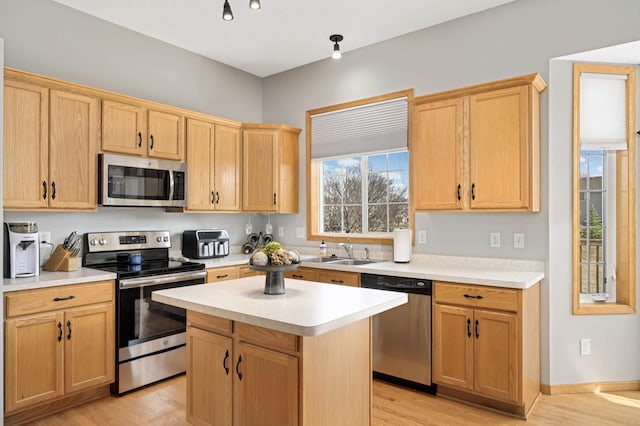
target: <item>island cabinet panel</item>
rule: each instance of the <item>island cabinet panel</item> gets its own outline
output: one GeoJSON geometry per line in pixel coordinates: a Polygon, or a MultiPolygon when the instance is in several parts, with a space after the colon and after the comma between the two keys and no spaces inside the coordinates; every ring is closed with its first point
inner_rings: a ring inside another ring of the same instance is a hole
{"type": "Polygon", "coordinates": [[[525,417],[540,391],[539,374],[540,370],[539,349],[539,289],[537,284],[527,289],[511,289],[440,282],[435,282],[433,304],[434,350],[434,382],[438,384],[438,392],[447,395],[485,405],[525,417]]]}
{"type": "Polygon", "coordinates": [[[362,426],[371,425],[371,343],[370,320],[365,319],[317,336],[303,337],[188,310],[187,329],[187,390],[188,419],[192,424],[217,426],[280,425],[288,426],[297,425],[316,426],[335,425],[362,426]]]}
{"type": "MultiPolygon", "coordinates": [[[[87,396],[83,393],[95,395],[97,389],[112,382],[115,374],[115,327],[113,297],[115,286],[113,281],[100,282],[5,293],[4,302],[7,307],[5,314],[5,413],[10,414],[16,413],[15,418],[25,421],[85,400],[87,396]],[[54,408],[44,403],[56,404],[54,408]]],[[[5,424],[14,424],[14,417],[5,417],[5,424]]]]}

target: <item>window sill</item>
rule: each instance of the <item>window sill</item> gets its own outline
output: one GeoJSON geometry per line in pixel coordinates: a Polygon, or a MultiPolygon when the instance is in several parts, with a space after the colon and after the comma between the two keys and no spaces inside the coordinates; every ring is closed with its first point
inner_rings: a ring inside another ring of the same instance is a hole
{"type": "Polygon", "coordinates": [[[574,305],[573,314],[576,315],[599,315],[622,314],[636,314],[636,308],[626,304],[616,303],[581,303],[576,307],[574,305]]]}
{"type": "Polygon", "coordinates": [[[308,239],[318,241],[323,240],[326,242],[344,242],[346,243],[348,239],[351,243],[362,244],[368,244],[389,245],[393,245],[393,237],[364,237],[346,234],[334,235],[336,234],[314,234],[308,236],[308,239]]]}

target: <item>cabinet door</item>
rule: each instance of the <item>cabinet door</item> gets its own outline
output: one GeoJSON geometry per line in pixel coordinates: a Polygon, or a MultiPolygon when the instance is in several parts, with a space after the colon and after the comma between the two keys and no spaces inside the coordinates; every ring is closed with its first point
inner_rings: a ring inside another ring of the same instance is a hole
{"type": "Polygon", "coordinates": [[[463,136],[464,98],[455,99],[425,104],[413,107],[411,115],[410,159],[411,165],[411,177],[414,205],[417,210],[462,209],[466,188],[463,179],[463,136]]]}
{"type": "Polygon", "coordinates": [[[149,140],[147,154],[150,157],[184,161],[184,118],[178,115],[166,112],[148,110],[148,133],[149,140]]]}
{"type": "Polygon", "coordinates": [[[310,268],[300,267],[293,270],[285,271],[283,275],[287,278],[290,278],[302,280],[315,281],[317,280],[317,270],[310,268]]]}
{"type": "Polygon", "coordinates": [[[473,309],[438,304],[434,304],[433,316],[434,320],[433,335],[433,369],[434,382],[444,385],[450,385],[469,390],[473,389],[473,309]]]}
{"type": "Polygon", "coordinates": [[[214,209],[215,198],[214,187],[213,153],[214,151],[214,124],[207,122],[189,118],[187,121],[187,139],[186,148],[187,154],[188,176],[187,182],[188,184],[187,194],[189,210],[209,211],[214,209]]]}
{"type": "Polygon", "coordinates": [[[48,89],[30,84],[6,80],[4,87],[4,150],[3,159],[4,175],[4,208],[25,208],[29,209],[46,208],[48,204],[48,111],[49,93],[48,89]]]}
{"type": "Polygon", "coordinates": [[[146,136],[146,110],[139,106],[112,101],[104,100],[102,103],[102,150],[105,151],[141,156],[146,154],[147,137],[146,136]]]}
{"type": "Polygon", "coordinates": [[[64,391],[63,363],[64,349],[63,323],[64,317],[62,312],[53,312],[44,314],[33,315],[5,321],[5,410],[9,412],[62,396],[64,391]]]}
{"type": "Polygon", "coordinates": [[[469,137],[470,161],[471,208],[518,209],[525,209],[529,207],[529,192],[531,171],[528,164],[530,155],[528,138],[529,128],[528,87],[514,87],[470,96],[470,133],[469,137]]]}
{"type": "Polygon", "coordinates": [[[97,175],[96,171],[99,128],[99,103],[97,99],[79,94],[56,90],[50,90],[50,134],[49,157],[49,176],[50,182],[49,207],[64,209],[97,209],[97,175]]]}
{"type": "Polygon", "coordinates": [[[327,270],[318,270],[316,273],[316,278],[319,282],[352,286],[357,287],[360,285],[360,274],[356,273],[346,272],[342,272],[327,270]]]}
{"type": "Polygon", "coordinates": [[[243,211],[277,211],[277,193],[278,169],[276,160],[278,156],[278,144],[277,131],[269,130],[258,130],[244,129],[243,134],[243,176],[242,180],[243,190],[243,211]]]}
{"type": "Polygon", "coordinates": [[[276,189],[276,208],[279,213],[298,213],[299,209],[299,201],[298,197],[299,193],[299,131],[282,130],[279,132],[278,151],[278,157],[277,173],[278,185],[276,189]]]}
{"type": "Polygon", "coordinates": [[[210,283],[235,279],[239,278],[239,270],[238,266],[230,266],[228,267],[210,268],[206,270],[207,274],[207,283],[210,283]]]}
{"type": "Polygon", "coordinates": [[[240,129],[221,125],[215,125],[215,132],[214,155],[214,183],[213,188],[216,196],[215,209],[226,211],[239,211],[241,206],[241,189],[240,182],[241,176],[240,172],[242,163],[241,154],[240,129]]]}
{"type": "Polygon", "coordinates": [[[114,379],[115,360],[114,313],[114,305],[110,304],[96,305],[90,307],[78,308],[66,311],[64,321],[65,361],[65,393],[86,389],[97,385],[111,383],[114,379]]]}
{"type": "Polygon", "coordinates": [[[513,313],[491,311],[475,309],[474,336],[475,345],[474,352],[474,390],[490,397],[513,402],[518,402],[518,386],[519,356],[517,352],[517,343],[519,338],[517,330],[517,316],[513,313]]]}
{"type": "Polygon", "coordinates": [[[232,395],[233,365],[232,340],[233,339],[192,327],[187,328],[187,420],[191,423],[200,425],[227,426],[232,426],[232,395]]]}
{"type": "Polygon", "coordinates": [[[293,426],[298,424],[298,358],[293,356],[241,342],[236,345],[234,372],[235,376],[234,411],[234,426],[249,426],[265,424],[265,419],[269,419],[269,424],[283,426],[293,426]]]}

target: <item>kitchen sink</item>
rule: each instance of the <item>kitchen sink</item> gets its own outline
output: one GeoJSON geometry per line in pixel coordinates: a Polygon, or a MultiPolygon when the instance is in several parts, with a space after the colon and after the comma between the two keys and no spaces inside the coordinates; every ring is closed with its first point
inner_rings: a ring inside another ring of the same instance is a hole
{"type": "Polygon", "coordinates": [[[359,259],[343,258],[332,256],[328,257],[321,257],[307,260],[305,261],[312,262],[323,263],[327,263],[339,265],[351,265],[355,266],[383,262],[382,260],[373,260],[359,259]]]}

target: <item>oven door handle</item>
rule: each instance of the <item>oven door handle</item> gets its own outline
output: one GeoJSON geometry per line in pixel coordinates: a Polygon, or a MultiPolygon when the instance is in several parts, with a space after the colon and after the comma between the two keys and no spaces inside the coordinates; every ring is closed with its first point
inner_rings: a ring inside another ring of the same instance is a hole
{"type": "Polygon", "coordinates": [[[119,281],[119,288],[121,289],[143,287],[154,285],[176,282],[206,278],[206,271],[199,271],[195,272],[184,272],[148,277],[125,279],[119,281]]]}

